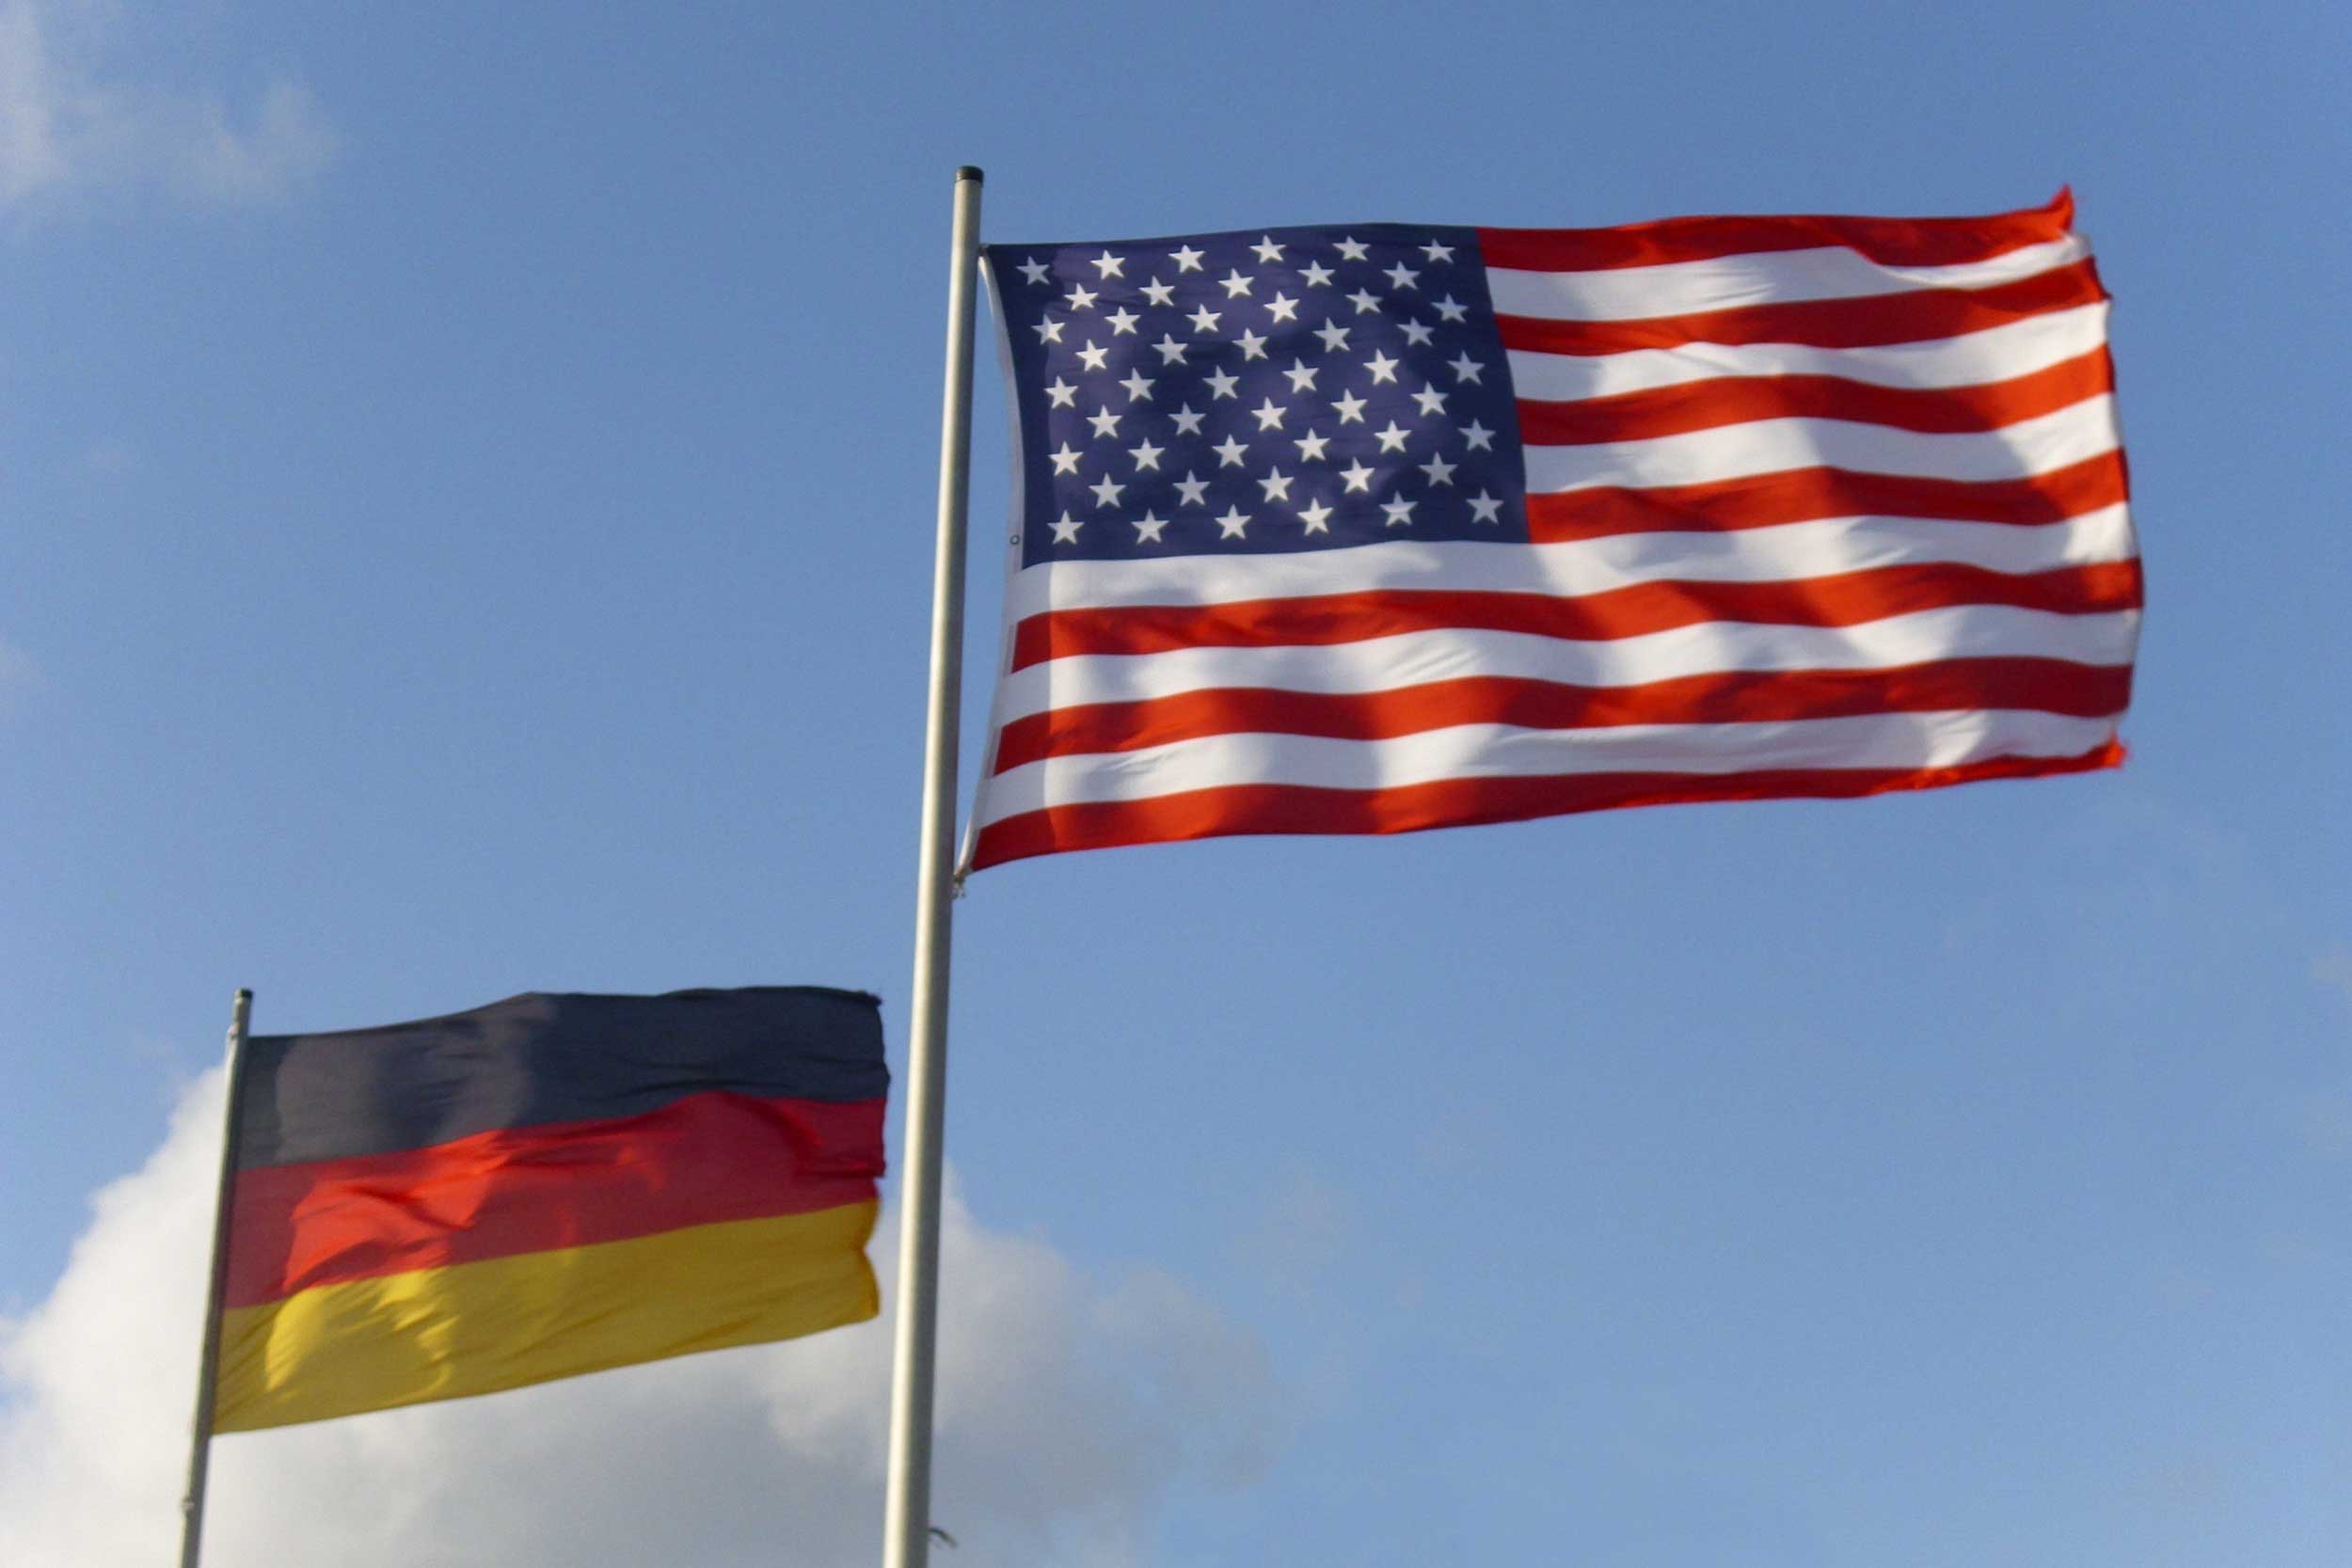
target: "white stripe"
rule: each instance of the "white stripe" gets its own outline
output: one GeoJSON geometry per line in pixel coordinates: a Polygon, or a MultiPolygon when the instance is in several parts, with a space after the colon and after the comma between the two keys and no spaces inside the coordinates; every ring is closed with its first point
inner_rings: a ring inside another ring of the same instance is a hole
{"type": "Polygon", "coordinates": [[[1698,483],[1820,466],[1887,475],[1973,481],[2009,480],[2042,473],[2112,451],[2121,443],[2109,394],[2099,394],[2042,416],[1983,432],[1925,434],[1862,422],[1809,418],[1763,420],[1665,436],[1570,446],[1526,446],[1527,486],[1531,493],[1556,493],[1601,485],[1642,487],[1698,483]]]}
{"type": "Polygon", "coordinates": [[[2100,666],[2130,665],[2137,641],[2137,611],[2072,615],[2006,606],[1956,606],[1836,628],[1707,622],[1614,641],[1569,641],[1528,633],[1446,628],[1331,645],[1188,648],[1150,655],[1082,655],[1051,660],[1008,673],[999,683],[995,722],[1085,704],[1137,702],[1201,689],[1263,689],[1321,693],[1363,693],[1470,677],[1525,678],[1582,686],[1619,687],[1728,671],[1863,670],[1966,657],[2041,657],[2100,666]]]}
{"type": "Polygon", "coordinates": [[[1651,580],[1780,581],[1902,564],[1960,563],[2014,575],[2130,559],[2136,551],[2127,508],[2120,502],[2059,523],[2034,526],[1872,516],[1828,518],[1720,532],[1637,532],[1550,545],[1391,542],[1342,549],[1239,557],[1179,557],[1111,562],[1071,561],[1035,565],[1018,572],[1008,589],[1009,609],[1015,621],[1050,610],[1230,603],[1389,590],[1413,590],[1579,595],[1651,580]]]}
{"type": "Polygon", "coordinates": [[[1792,374],[1833,376],[1885,387],[1937,388],[1979,385],[2024,375],[2093,351],[2105,343],[2107,306],[2103,302],[2034,316],[1963,335],[1892,345],[1837,348],[1774,342],[1745,344],[1693,343],[1591,356],[1512,350],[1507,356],[1514,392],[1523,400],[1571,401],[1726,377],[1792,374]]]}
{"type": "Polygon", "coordinates": [[[1642,267],[1564,272],[1543,272],[1490,267],[1486,271],[1493,306],[1498,313],[1566,320],[1626,320],[1696,313],[1761,304],[1868,296],[1931,288],[1985,288],[2073,263],[2090,253],[2081,238],[2071,235],[1978,261],[1940,266],[1899,267],[1880,264],[1845,246],[1743,254],[1642,267]]]}
{"type": "Polygon", "coordinates": [[[1255,784],[1368,790],[1404,787],[1446,780],[1656,771],[1715,775],[1772,769],[1946,768],[1999,756],[2058,757],[2083,754],[2113,736],[2115,721],[2005,710],[1882,714],[1788,721],[1629,726],[1565,732],[1481,723],[1371,742],[1265,734],[1206,736],[1133,752],[1052,758],[1022,766],[988,780],[977,808],[983,823],[1057,805],[1150,799],[1196,789],[1255,784]]]}

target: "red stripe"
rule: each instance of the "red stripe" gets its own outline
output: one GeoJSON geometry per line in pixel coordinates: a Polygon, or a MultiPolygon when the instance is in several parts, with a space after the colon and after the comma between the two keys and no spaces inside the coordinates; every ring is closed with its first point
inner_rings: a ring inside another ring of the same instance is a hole
{"type": "Polygon", "coordinates": [[[1872,424],[1928,434],[1987,432],[2054,412],[2114,389],[2108,351],[2101,349],[2004,381],[1945,388],[1888,387],[1823,374],[1727,376],[1573,401],[1520,401],[1517,406],[1522,439],[1531,446],[1562,446],[1655,438],[1763,420],[1814,418],[1872,424]]]}
{"type": "Polygon", "coordinates": [[[1619,726],[1798,721],[1898,711],[2029,710],[2089,718],[2118,714],[2128,705],[2132,670],[2029,657],[1952,660],[1865,671],[1725,672],[1616,688],[1585,687],[1515,677],[1470,677],[1369,693],[1313,693],[1263,689],[1216,689],[1127,704],[1085,705],[1022,717],[1001,730],[993,770],[1000,773],[1044,758],[1132,751],[1225,734],[1280,734],[1371,742],[1459,725],[1488,722],[1547,731],[1619,726]]]}
{"type": "Polygon", "coordinates": [[[1514,593],[1391,590],[1194,606],[1146,606],[1054,610],[1025,618],[1014,630],[1012,670],[1070,656],[1157,654],[1187,648],[1331,645],[1426,630],[1484,629],[1583,641],[1615,640],[1707,622],[1837,626],[1954,605],[2003,605],[2064,613],[2094,613],[2139,607],[2140,568],[2137,560],[2013,575],[1950,563],[1901,565],[1786,581],[1746,582],[1654,580],[1579,596],[1514,593]]]}
{"type": "Polygon", "coordinates": [[[1579,271],[1654,265],[1743,254],[1844,246],[1888,266],[1933,266],[1979,261],[2066,236],[2074,214],[2070,191],[2063,190],[2043,207],[1968,218],[1883,218],[1820,215],[1758,215],[1686,217],[1597,229],[1566,230],[1480,228],[1477,231],[1482,260],[1489,267],[1544,271],[1579,271]]]}
{"type": "Polygon", "coordinates": [[[424,1148],[341,1160],[246,1169],[236,1177],[225,1305],[234,1308],[275,1300],[315,1286],[644,1236],[689,1226],[810,1212],[872,1199],[883,1166],[883,1101],[835,1102],[703,1092],[633,1117],[499,1130],[424,1148]]]}
{"type": "Polygon", "coordinates": [[[1559,494],[1530,494],[1526,499],[1532,543],[1562,543],[1630,532],[1732,531],[1827,517],[1877,515],[2031,525],[2059,522],[2127,499],[2129,483],[2122,454],[2118,450],[2041,475],[2007,481],[1967,482],[1876,474],[1826,467],[1803,468],[1695,484],[1642,488],[1593,487],[1559,494]]]}
{"type": "Polygon", "coordinates": [[[1229,786],[1139,800],[1052,807],[1009,817],[983,828],[976,843],[974,868],[1059,851],[1239,834],[1385,833],[1532,818],[1627,806],[1778,798],[1847,798],[1995,779],[2056,774],[2118,766],[2125,753],[2112,741],[2076,757],[2001,758],[1945,768],[1778,770],[1718,776],[1652,773],[1455,780],[1391,790],[1359,791],[1280,785],[1229,786]]]}
{"type": "Polygon", "coordinates": [[[2086,260],[1984,289],[1931,289],[1871,296],[1769,304],[1635,320],[1581,321],[1498,315],[1498,325],[1505,349],[1588,356],[1702,342],[1731,345],[1789,343],[1826,348],[1883,346],[1961,336],[2107,299],[2091,261],[2086,260]]]}

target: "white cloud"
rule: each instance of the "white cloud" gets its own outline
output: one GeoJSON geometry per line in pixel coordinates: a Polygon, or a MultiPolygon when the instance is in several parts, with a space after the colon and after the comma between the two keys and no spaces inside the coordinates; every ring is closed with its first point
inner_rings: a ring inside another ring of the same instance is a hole
{"type": "Polygon", "coordinates": [[[154,184],[185,200],[205,205],[249,205],[282,198],[325,169],[336,148],[335,135],[309,90],[292,79],[272,79],[249,114],[234,115],[219,98],[111,77],[103,69],[114,8],[38,0],[0,0],[0,212],[22,210],[76,192],[154,184]]]}
{"type": "MultiPolygon", "coordinates": [[[[889,1351],[886,1320],[795,1342],[666,1362],[521,1392],[224,1438],[215,1444],[206,1562],[214,1568],[260,1568],[330,1558],[348,1568],[536,1568],[675,1562],[706,1567],[870,1565],[879,1548],[889,1351]]],[[[961,1544],[933,1558],[956,1568],[1064,1562],[1110,1566],[1145,1560],[1157,1516],[1175,1487],[1247,1485],[1269,1462],[1281,1421],[1261,1340],[1174,1278],[1150,1271],[1105,1279],[1039,1240],[987,1229],[952,1196],[945,1229],[935,1517],[961,1544]]],[[[167,1560],[176,1534],[221,1095],[217,1070],[184,1094],[166,1141],[142,1170],[105,1188],[55,1291],[23,1319],[0,1326],[0,1562],[74,1568],[167,1560]]],[[[889,1222],[875,1244],[889,1290],[889,1222]]]]}

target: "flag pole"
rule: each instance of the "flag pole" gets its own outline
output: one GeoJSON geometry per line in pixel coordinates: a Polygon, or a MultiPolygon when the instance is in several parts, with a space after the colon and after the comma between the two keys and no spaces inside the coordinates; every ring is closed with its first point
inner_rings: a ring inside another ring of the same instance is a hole
{"type": "Polygon", "coordinates": [[[902,1162],[898,1291],[885,1511],[884,1568],[926,1568],[928,1558],[945,1083],[964,579],[977,236],[982,171],[968,166],[957,169],[954,196],[926,745],[902,1162]]]}
{"type": "Polygon", "coordinates": [[[183,1519],[180,1559],[181,1568],[197,1568],[199,1558],[218,1367],[218,1353],[228,1256],[227,1244],[239,1140],[239,1108],[252,992],[241,988],[234,993],[231,1020],[227,1036],[228,1058],[223,1150],[218,1182],[187,1483],[182,1505],[183,1519]]]}

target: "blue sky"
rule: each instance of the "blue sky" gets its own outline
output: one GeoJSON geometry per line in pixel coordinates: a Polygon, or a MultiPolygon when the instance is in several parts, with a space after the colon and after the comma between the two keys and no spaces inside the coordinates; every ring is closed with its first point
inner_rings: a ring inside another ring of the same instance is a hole
{"type": "MultiPolygon", "coordinates": [[[[2123,772],[1864,801],[1656,809],[1382,840],[1227,841],[1056,857],[982,873],[958,908],[949,1146],[962,1204],[950,1237],[939,1510],[965,1564],[1527,1561],[1687,1565],[2337,1565],[2352,1556],[2352,837],[2342,830],[2344,497],[2346,30],[2325,5],[1555,8],[407,8],[334,20],[291,5],[0,3],[0,1559],[101,1564],[168,1539],[194,1332],[212,1068],[235,985],[267,1030],[360,1024],[466,1007],[515,992],[807,981],[875,989],[904,1050],[949,174],[984,166],[990,240],[1077,239],[1327,221],[1589,225],[1700,212],[1975,213],[2032,205],[2071,182],[2105,277],[2151,603],[2123,772]]],[[[878,1533],[880,1324],[792,1346],[220,1445],[215,1561],[271,1561],[289,1541],[350,1530],[388,1562],[734,1562],[867,1560],[878,1533]]],[[[1007,480],[1001,391],[983,374],[977,434],[965,798],[987,696],[1007,480]]]]}

